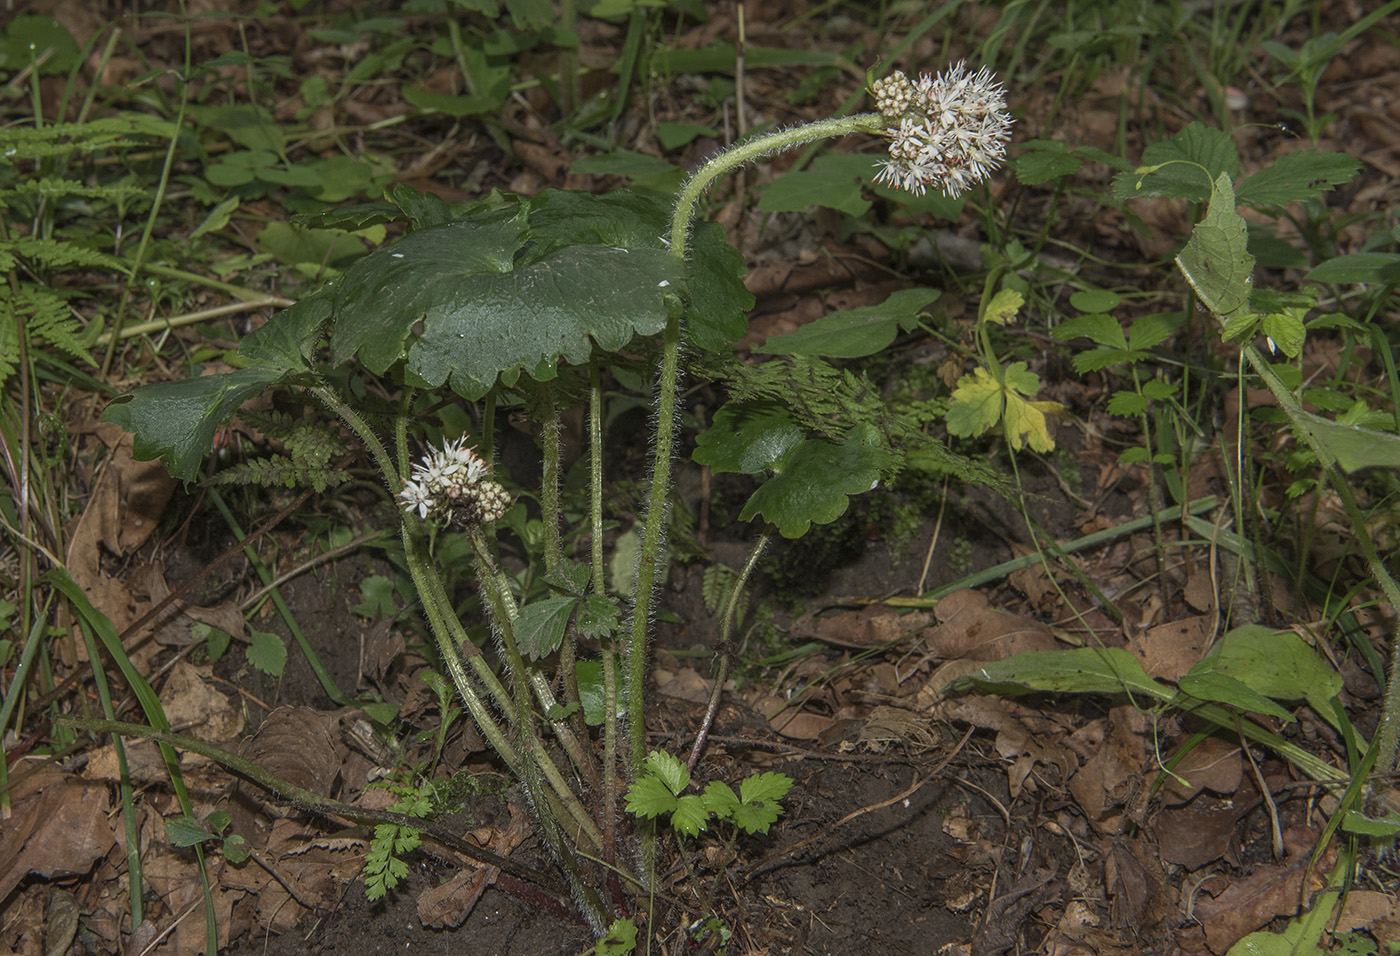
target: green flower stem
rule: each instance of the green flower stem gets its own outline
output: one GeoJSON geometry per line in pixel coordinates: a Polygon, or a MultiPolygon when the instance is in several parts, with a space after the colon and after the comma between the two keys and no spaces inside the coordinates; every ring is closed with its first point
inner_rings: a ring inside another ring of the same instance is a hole
{"type": "MultiPolygon", "coordinates": [[[[610,634],[600,640],[600,650],[604,689],[602,774],[604,797],[602,815],[603,845],[602,856],[615,904],[621,905],[621,889],[616,876],[617,807],[618,797],[617,758],[617,685],[613,647],[614,636],[610,634]]],[[[602,500],[603,485],[602,392],[600,371],[596,358],[591,358],[589,364],[589,408],[588,412],[590,463],[590,557],[593,593],[605,595],[602,500]]]]}
{"type": "MultiPolygon", "coordinates": [[[[501,586],[502,573],[495,564],[487,534],[478,526],[468,533],[478,565],[477,574],[503,648],[514,691],[516,718],[512,723],[522,747],[535,759],[526,762],[542,770],[589,842],[596,848],[602,848],[602,835],[582,804],[572,792],[539,741],[534,729],[534,714],[530,699],[530,690],[532,686],[546,708],[555,705],[552,693],[541,675],[533,675],[525,663],[513,634],[512,625],[519,613],[508,588],[501,586]],[[533,680],[532,676],[539,676],[542,684],[533,680]]],[[[589,766],[579,744],[562,722],[556,722],[554,728],[570,757],[584,767],[589,766]]]]}
{"type": "Polygon", "coordinates": [[[695,207],[700,197],[716,178],[744,163],[797,146],[823,139],[859,133],[880,134],[888,127],[889,121],[876,112],[830,119],[772,133],[742,142],[710,160],[686,183],[678,197],[672,221],[671,253],[685,259],[690,225],[693,219],[695,207]]]}
{"type": "MultiPolygon", "coordinates": [[[[460,623],[427,551],[426,534],[419,518],[411,514],[402,516],[401,531],[407,565],[444,663],[460,695],[489,744],[514,771],[521,765],[520,756],[508,741],[472,682],[462,662],[462,652],[470,653],[474,669],[509,722],[514,714],[509,698],[460,623]]],[[[394,495],[403,485],[399,470],[378,437],[360,415],[329,388],[318,386],[311,389],[312,393],[345,422],[369,450],[394,495]]],[[[405,445],[406,416],[400,416],[399,423],[401,456],[405,445]]]]}
{"type": "MultiPolygon", "coordinates": [[[[630,639],[627,644],[628,669],[626,679],[628,698],[630,766],[635,775],[645,757],[645,701],[646,641],[652,608],[657,567],[665,528],[674,440],[680,337],[680,314],[673,311],[663,332],[661,364],[658,377],[658,413],[651,484],[644,522],[644,534],[633,600],[634,607],[630,639]]],[[[683,261],[687,258],[689,233],[697,202],[706,189],[722,174],[748,161],[816,140],[856,133],[881,133],[888,123],[880,114],[869,113],[826,120],[761,136],[732,147],[704,165],[681,189],[672,218],[670,253],[683,261]]]]}
{"type": "MultiPolygon", "coordinates": [[[[516,719],[513,725],[518,745],[524,756],[520,775],[546,843],[556,861],[563,869],[577,903],[597,934],[608,924],[610,915],[598,896],[582,881],[578,859],[560,829],[558,819],[543,787],[541,773],[559,775],[558,769],[536,734],[528,669],[513,635],[514,605],[508,589],[500,588],[489,542],[483,529],[477,525],[468,532],[477,564],[477,574],[505,655],[516,707],[516,719]]],[[[577,821],[588,825],[588,835],[595,848],[601,848],[601,835],[579,801],[571,794],[563,800],[577,821]]]]}
{"type": "MultiPolygon", "coordinates": [[[[561,473],[561,419],[551,382],[540,385],[543,408],[541,438],[543,457],[543,471],[541,481],[541,507],[544,536],[544,554],[547,576],[556,576],[564,562],[561,532],[560,479],[561,473]]],[[[576,667],[576,629],[572,626],[567,629],[559,650],[558,669],[562,681],[565,703],[580,703],[576,667]]],[[[576,708],[569,724],[574,739],[586,739],[587,733],[581,706],[576,708]]],[[[585,761],[580,767],[596,786],[599,781],[593,761],[585,761]]],[[[551,584],[551,592],[557,594],[559,590],[551,584]]]]}

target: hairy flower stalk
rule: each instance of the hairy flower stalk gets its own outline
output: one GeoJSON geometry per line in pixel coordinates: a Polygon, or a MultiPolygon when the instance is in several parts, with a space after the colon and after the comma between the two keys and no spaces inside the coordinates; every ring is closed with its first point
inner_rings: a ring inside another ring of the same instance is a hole
{"type": "Polygon", "coordinates": [[[935,76],[923,74],[914,82],[899,70],[871,85],[881,116],[895,125],[884,132],[890,140],[889,157],[874,180],[921,195],[930,187],[955,199],[981,182],[1004,161],[1012,121],[1006,107],[1005,90],[985,67],[970,75],[962,62],[935,76]]]}

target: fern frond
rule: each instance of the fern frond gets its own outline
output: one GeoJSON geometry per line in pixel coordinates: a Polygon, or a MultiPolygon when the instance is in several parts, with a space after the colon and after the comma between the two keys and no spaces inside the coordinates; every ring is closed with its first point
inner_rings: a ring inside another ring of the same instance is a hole
{"type": "Polygon", "coordinates": [[[85,328],[64,299],[47,289],[29,284],[21,285],[15,300],[16,309],[19,314],[28,316],[27,331],[31,339],[39,339],[77,359],[84,359],[101,327],[97,322],[85,328]]]}
{"type": "Polygon", "coordinates": [[[330,486],[343,483],[349,479],[349,474],[343,469],[326,467],[324,463],[318,463],[282,457],[272,457],[241,462],[233,465],[213,476],[211,480],[214,484],[256,485],[264,487],[281,487],[292,488],[310,485],[318,494],[330,486]]]}
{"type": "Polygon", "coordinates": [[[0,153],[12,162],[21,162],[79,151],[89,152],[147,145],[150,139],[170,140],[177,133],[175,124],[157,117],[134,114],[124,114],[117,117],[108,117],[80,123],[66,123],[40,127],[17,126],[0,129],[0,153]]]}
{"type": "Polygon", "coordinates": [[[124,182],[92,186],[75,180],[50,177],[24,180],[12,187],[0,191],[0,196],[36,195],[43,197],[76,197],[117,202],[148,194],[149,190],[135,182],[124,182]]]}
{"type": "Polygon", "coordinates": [[[0,285],[0,314],[7,318],[0,322],[0,385],[16,371],[19,360],[19,344],[16,338],[16,323],[9,318],[17,315],[30,342],[41,342],[58,349],[77,359],[87,359],[87,351],[99,331],[96,322],[85,328],[62,297],[47,289],[30,284],[21,284],[14,293],[8,285],[0,285]]]}
{"type": "Polygon", "coordinates": [[[34,264],[55,268],[78,266],[112,270],[124,274],[129,274],[129,267],[125,261],[117,257],[68,242],[30,237],[19,237],[0,244],[0,252],[28,260],[34,264]]]}

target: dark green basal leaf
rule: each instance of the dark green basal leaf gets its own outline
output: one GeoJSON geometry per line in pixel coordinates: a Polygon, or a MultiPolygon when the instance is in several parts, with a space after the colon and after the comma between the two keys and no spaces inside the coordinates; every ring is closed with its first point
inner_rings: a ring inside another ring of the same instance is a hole
{"type": "Polygon", "coordinates": [[[716,223],[700,223],[692,230],[690,263],[691,277],[686,292],[685,340],[688,346],[710,352],[724,352],[747,331],[747,312],[753,308],[755,300],[742,281],[747,267],[742,255],[727,242],[724,229],[716,223]]]}
{"type": "Polygon", "coordinates": [[[323,328],[330,319],[333,300],[328,287],[277,313],[261,327],[246,335],[239,344],[239,355],[253,365],[288,371],[311,371],[311,360],[323,328]]]}
{"type": "Polygon", "coordinates": [[[1010,165],[1018,180],[1024,185],[1040,185],[1053,179],[1077,173],[1085,163],[1079,156],[1071,154],[1068,146],[1062,142],[1050,140],[1034,140],[1021,144],[1023,152],[1012,160],[1010,165]]]}
{"type": "Polygon", "coordinates": [[[529,200],[512,200],[494,209],[481,202],[467,218],[424,228],[352,265],[341,279],[335,302],[336,326],[330,343],[336,364],[357,356],[372,373],[381,374],[402,358],[411,378],[433,388],[447,381],[455,391],[471,400],[483,396],[501,376],[525,372],[548,379],[554,362],[586,363],[594,344],[604,351],[618,351],[636,335],[654,335],[665,326],[669,304],[683,289],[685,268],[659,241],[669,221],[663,205],[623,191],[603,196],[547,191],[529,200]]]}
{"type": "Polygon", "coordinates": [[[696,463],[710,467],[716,473],[754,474],[775,468],[788,452],[803,441],[806,433],[785,410],[771,405],[739,405],[728,402],[716,412],[711,427],[699,436],[692,457],[696,463]]]}
{"type": "Polygon", "coordinates": [[[1244,625],[1231,630],[1220,639],[1206,658],[1191,670],[1195,675],[1213,672],[1234,678],[1262,696],[1278,700],[1306,700],[1319,715],[1330,722],[1334,717],[1329,702],[1343,687],[1342,677],[1297,634],[1291,631],[1278,631],[1259,625],[1244,625]]]}
{"type": "Polygon", "coordinates": [[[869,156],[854,154],[827,154],[817,158],[807,170],[790,171],[767,187],[759,198],[758,208],[765,212],[804,211],[811,206],[821,206],[834,209],[853,217],[863,216],[872,205],[863,195],[865,186],[869,184],[876,166],[869,156]]]}
{"type": "Polygon", "coordinates": [[[134,435],[133,457],[140,461],[163,457],[172,476],[188,482],[198,476],[200,462],[210,451],[216,429],[229,420],[243,403],[287,377],[287,372],[273,367],[253,367],[232,373],[150,385],[118,398],[104,412],[101,420],[115,424],[134,435]]]}
{"type": "Polygon", "coordinates": [[[907,289],[895,292],[879,305],[861,307],[828,315],[806,324],[794,332],[769,338],[758,352],[791,355],[809,355],[833,358],[859,358],[880,352],[893,342],[900,329],[909,331],[917,326],[919,313],[939,297],[940,291],[927,289],[907,289]]]}
{"type": "Polygon", "coordinates": [[[851,429],[841,445],[820,439],[807,439],[793,447],[776,465],[777,474],[759,487],[741,511],[740,520],[746,521],[759,515],[775,526],[784,537],[795,538],[805,534],[813,523],[828,524],[846,511],[849,496],[864,493],[874,488],[889,458],[873,425],[863,423],[851,429]]]}
{"type": "Polygon", "coordinates": [[[1180,691],[1199,700],[1223,703],[1244,712],[1251,712],[1269,715],[1285,722],[1294,722],[1295,718],[1289,712],[1241,681],[1198,664],[1179,681],[1180,691]]]}

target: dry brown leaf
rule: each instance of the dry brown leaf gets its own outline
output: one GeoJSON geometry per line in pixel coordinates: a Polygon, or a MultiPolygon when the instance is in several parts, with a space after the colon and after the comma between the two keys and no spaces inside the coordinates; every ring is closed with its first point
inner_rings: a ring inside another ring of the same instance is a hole
{"type": "Polygon", "coordinates": [[[1136,635],[1128,644],[1128,648],[1139,660],[1149,676],[1175,682],[1201,660],[1209,639],[1210,620],[1203,615],[1161,624],[1136,635]]]}
{"type": "Polygon", "coordinates": [[[1000,698],[975,695],[943,703],[935,709],[935,715],[941,719],[972,724],[977,727],[998,730],[994,746],[1001,756],[1012,760],[1008,773],[1011,794],[1013,799],[1018,796],[1035,764],[1057,767],[1061,780],[1068,778],[1078,764],[1074,756],[1042,734],[1036,733],[1011,712],[1012,703],[1000,698]]]}
{"type": "MultiPolygon", "coordinates": [[[[447,883],[429,889],[420,894],[417,901],[418,918],[426,928],[455,928],[465,921],[484,889],[495,880],[500,870],[493,866],[481,866],[455,853],[463,869],[447,883]]],[[[531,831],[529,819],[512,804],[510,808],[511,819],[506,831],[495,828],[479,828],[468,835],[471,840],[501,856],[506,856],[522,843],[531,831]]]]}
{"type": "Polygon", "coordinates": [[[1055,639],[1047,626],[1028,618],[1000,613],[989,607],[985,594],[965,588],[948,595],[939,602],[936,609],[939,624],[924,631],[924,639],[931,655],[946,659],[968,659],[982,661],[995,661],[1026,651],[1042,651],[1055,649],[1055,639]]]}
{"type": "Polygon", "coordinates": [[[213,742],[228,741],[242,732],[244,723],[241,709],[228,697],[208,682],[213,666],[198,668],[185,661],[178,661],[163,686],[160,695],[164,712],[171,725],[188,727],[184,732],[197,739],[213,742]]]}
{"type": "Polygon", "coordinates": [[[102,547],[117,556],[129,553],[143,543],[153,531],[177,484],[160,461],[138,462],[132,458],[133,436],[114,426],[102,424],[96,430],[111,451],[84,510],[70,532],[66,563],[69,572],[97,609],[106,614],[120,632],[133,620],[129,592],[125,585],[106,575],[101,568],[102,547]]]}
{"type": "Polygon", "coordinates": [[[917,612],[901,615],[899,611],[886,605],[873,604],[856,611],[842,611],[814,619],[812,615],[804,615],[792,624],[791,635],[795,638],[805,640],[817,640],[840,647],[865,649],[896,641],[927,626],[930,617],[925,613],[917,612]]]}
{"type": "Polygon", "coordinates": [[[1206,794],[1201,794],[1185,804],[1165,808],[1154,820],[1152,825],[1163,860],[1195,870],[1221,857],[1229,849],[1229,841],[1241,814],[1247,807],[1237,806],[1235,801],[1206,794]]]}
{"type": "Polygon", "coordinates": [[[1163,789],[1163,799],[1167,803],[1188,801],[1203,789],[1208,789],[1218,794],[1231,795],[1239,787],[1243,773],[1243,759],[1240,746],[1211,735],[1201,741],[1176,764],[1163,789]]]}
{"type": "Polygon", "coordinates": [[[1110,729],[1104,745],[1090,757],[1069,782],[1070,790],[1090,821],[1103,833],[1117,833],[1126,824],[1127,816],[1118,809],[1129,804],[1141,789],[1147,754],[1144,737],[1149,728],[1146,717],[1130,705],[1120,705],[1111,710],[1109,720],[1110,729]]]}
{"type": "Polygon", "coordinates": [[[4,900],[22,879],[31,874],[50,879],[76,876],[85,873],[117,843],[108,818],[111,808],[106,786],[91,786],[52,767],[44,766],[16,782],[10,793],[12,817],[0,830],[0,900],[4,900]]]}
{"type": "Polygon", "coordinates": [[[928,717],[905,708],[881,705],[872,710],[861,726],[857,739],[859,743],[872,744],[895,743],[913,743],[920,747],[929,748],[935,746],[938,740],[928,717]]]}
{"type": "MultiPolygon", "coordinates": [[[[1288,852],[1288,862],[1282,865],[1259,865],[1247,877],[1235,880],[1216,898],[1200,897],[1193,910],[1203,926],[1208,944],[1213,952],[1223,954],[1239,939],[1263,926],[1275,917],[1295,913],[1298,905],[1302,880],[1316,831],[1303,828],[1291,828],[1283,834],[1288,852]]],[[[1322,884],[1319,874],[1326,873],[1331,865],[1326,857],[1335,855],[1330,849],[1314,870],[1310,891],[1320,889],[1322,884]]]]}

